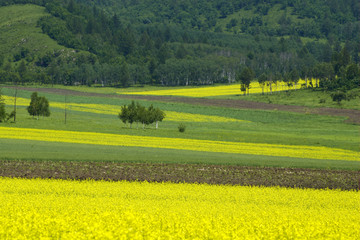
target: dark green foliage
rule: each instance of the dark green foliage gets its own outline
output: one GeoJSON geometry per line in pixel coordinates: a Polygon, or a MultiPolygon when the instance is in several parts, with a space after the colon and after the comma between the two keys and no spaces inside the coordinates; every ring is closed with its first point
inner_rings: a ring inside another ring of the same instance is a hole
{"type": "Polygon", "coordinates": [[[165,112],[164,112],[158,108],[155,108],[151,105],[148,110],[150,114],[151,118],[152,123],[153,122],[156,122],[156,130],[158,127],[158,123],[162,121],[166,116],[165,112]]]}
{"type": "Polygon", "coordinates": [[[6,116],[5,105],[1,96],[1,93],[0,95],[0,122],[4,122],[6,120],[6,116]]]}
{"type": "MultiPolygon", "coordinates": [[[[38,24],[42,31],[60,44],[73,49],[69,54],[58,50],[40,54],[33,50],[20,46],[7,57],[7,51],[0,48],[0,66],[5,66],[8,58],[14,68],[12,72],[0,70],[0,82],[15,82],[20,79],[22,83],[33,82],[44,84],[85,85],[96,85],[118,87],[126,87],[140,84],[183,85],[200,85],[229,82],[234,82],[236,73],[247,67],[252,68],[254,77],[259,78],[262,73],[273,74],[270,78],[276,81],[279,74],[285,77],[290,84],[296,84],[298,78],[320,78],[320,86],[329,91],[343,87],[350,89],[358,86],[359,78],[348,66],[359,63],[360,22],[358,9],[359,3],[355,0],[336,1],[332,0],[276,1],[223,0],[175,1],[125,0],[121,1],[109,0],[100,1],[68,0],[49,1],[35,0],[9,0],[0,1],[0,5],[31,3],[44,6],[49,15],[39,19],[38,24]]],[[[247,83],[243,83],[248,90],[247,83]]]]}
{"type": "Polygon", "coordinates": [[[264,89],[266,82],[268,78],[268,76],[264,73],[263,73],[259,76],[258,81],[259,83],[262,88],[262,93],[264,96],[264,89]]]}
{"type": "Polygon", "coordinates": [[[31,99],[30,104],[27,108],[28,113],[32,116],[37,116],[38,119],[39,117],[40,116],[46,117],[50,116],[49,104],[48,100],[44,97],[39,97],[37,93],[38,92],[33,92],[31,96],[31,99]]]}
{"type": "Polygon", "coordinates": [[[342,100],[346,100],[347,98],[347,97],[346,93],[341,91],[337,91],[337,92],[331,94],[332,100],[337,102],[339,105],[342,100]]]}
{"type": "Polygon", "coordinates": [[[250,84],[254,77],[254,73],[252,69],[248,67],[245,67],[236,77],[236,78],[241,84],[241,91],[243,91],[245,96],[245,92],[247,88],[248,91],[248,95],[249,93],[250,84]]]}
{"type": "Polygon", "coordinates": [[[164,112],[158,108],[154,108],[152,104],[147,108],[138,103],[136,103],[133,101],[128,105],[124,105],[121,107],[121,111],[118,115],[119,118],[125,125],[128,121],[131,129],[133,123],[135,122],[143,124],[143,128],[144,130],[145,126],[151,124],[155,122],[156,124],[156,130],[158,127],[158,122],[162,121],[165,117],[166,116],[164,112]]]}
{"type": "Polygon", "coordinates": [[[186,125],[182,123],[180,123],[178,127],[178,131],[181,132],[185,132],[186,128],[186,125]]]}
{"type": "Polygon", "coordinates": [[[10,120],[12,117],[13,119],[16,113],[17,112],[13,111],[9,114],[10,113],[6,113],[5,104],[3,100],[1,94],[1,90],[0,93],[0,123],[2,122],[6,122],[10,120]]]}

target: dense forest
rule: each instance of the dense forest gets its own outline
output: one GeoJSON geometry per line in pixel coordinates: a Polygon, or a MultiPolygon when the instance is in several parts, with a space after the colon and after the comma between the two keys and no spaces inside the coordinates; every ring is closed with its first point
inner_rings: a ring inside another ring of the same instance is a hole
{"type": "Polygon", "coordinates": [[[360,79],[360,4],[358,0],[224,0],[199,0],[195,1],[183,0],[55,0],[51,1],[39,0],[0,0],[0,6],[19,4],[34,4],[44,7],[48,14],[40,18],[37,23],[39,28],[59,44],[67,48],[73,49],[74,54],[66,55],[60,50],[50,50],[43,54],[20,46],[14,55],[3,53],[0,57],[0,82],[53,84],[125,87],[135,85],[203,85],[236,82],[243,71],[250,69],[253,77],[265,81],[275,81],[284,80],[290,83],[300,78],[317,78],[319,86],[327,90],[358,88],[360,79]]]}

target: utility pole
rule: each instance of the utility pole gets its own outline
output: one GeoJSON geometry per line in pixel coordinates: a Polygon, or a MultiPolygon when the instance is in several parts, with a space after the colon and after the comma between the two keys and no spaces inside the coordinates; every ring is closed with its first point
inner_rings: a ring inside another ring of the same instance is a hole
{"type": "Polygon", "coordinates": [[[15,81],[15,85],[14,100],[14,124],[16,121],[16,107],[17,93],[17,84],[15,81]]]}

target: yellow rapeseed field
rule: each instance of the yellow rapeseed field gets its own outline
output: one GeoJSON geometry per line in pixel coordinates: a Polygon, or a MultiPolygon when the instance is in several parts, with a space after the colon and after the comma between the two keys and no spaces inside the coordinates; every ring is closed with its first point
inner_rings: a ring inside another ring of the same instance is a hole
{"type": "Polygon", "coordinates": [[[280,156],[298,158],[325,159],[330,160],[337,160],[360,161],[360,153],[355,151],[326,147],[298,145],[285,145],[258,143],[234,142],[205,140],[161,137],[142,136],[115,134],[110,134],[91,132],[85,132],[41,129],[22,128],[0,127],[0,138],[7,139],[17,139],[43,141],[87,144],[119,146],[159,148],[167,149],[190,150],[197,151],[247,154],[273,156],[280,156]]]}
{"type": "MultiPolygon", "coordinates": [[[[166,115],[165,121],[191,122],[251,122],[249,121],[241,120],[237,119],[218,116],[198,114],[170,111],[165,111],[166,115]]],[[[75,103],[67,103],[67,109],[75,111],[87,112],[100,114],[117,115],[121,110],[121,106],[102,104],[95,104],[75,103]]],[[[23,98],[17,97],[17,106],[29,106],[30,102],[30,99],[23,98]]],[[[64,103],[50,101],[50,108],[63,108],[65,107],[64,103]]],[[[5,99],[5,104],[10,105],[14,104],[14,97],[8,96],[1,96],[5,99]]]]}
{"type": "Polygon", "coordinates": [[[0,178],[0,239],[167,239],[357,239],[360,235],[360,192],[352,191],[301,189],[229,186],[135,182],[76,181],[33,179],[20,179],[0,178]]]}
{"type": "MultiPolygon", "coordinates": [[[[140,91],[127,91],[129,92],[124,91],[118,92],[118,94],[141,95],[147,95],[170,96],[175,96],[198,97],[208,97],[219,96],[238,95],[243,93],[240,90],[240,84],[231,84],[233,85],[219,86],[214,86],[194,88],[183,88],[167,90],[140,91]]],[[[306,84],[304,80],[300,80],[297,84],[297,88],[296,86],[289,87],[286,82],[280,81],[276,84],[272,84],[271,87],[266,85],[264,87],[264,92],[271,92],[279,91],[292,90],[299,89],[302,84],[306,84]]],[[[250,85],[250,89],[249,94],[257,93],[261,93],[263,91],[263,87],[257,82],[252,82],[250,85]]]]}

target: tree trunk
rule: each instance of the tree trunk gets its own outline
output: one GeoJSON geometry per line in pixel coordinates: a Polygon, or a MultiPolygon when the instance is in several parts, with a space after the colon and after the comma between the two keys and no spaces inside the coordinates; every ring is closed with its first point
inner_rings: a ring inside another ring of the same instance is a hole
{"type": "Polygon", "coordinates": [[[156,121],[156,129],[158,129],[158,121],[156,121]]]}

